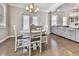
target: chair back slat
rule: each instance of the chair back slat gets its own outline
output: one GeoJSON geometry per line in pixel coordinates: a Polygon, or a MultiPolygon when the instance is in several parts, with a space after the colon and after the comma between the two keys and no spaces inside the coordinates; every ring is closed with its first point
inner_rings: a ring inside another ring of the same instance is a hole
{"type": "Polygon", "coordinates": [[[17,41],[17,36],[16,25],[14,25],[13,28],[14,32],[14,36],[17,41]]]}

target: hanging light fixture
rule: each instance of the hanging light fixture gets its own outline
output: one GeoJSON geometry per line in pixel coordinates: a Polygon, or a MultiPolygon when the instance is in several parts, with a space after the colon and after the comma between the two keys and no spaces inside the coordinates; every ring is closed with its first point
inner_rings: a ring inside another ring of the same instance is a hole
{"type": "Polygon", "coordinates": [[[73,12],[79,12],[79,5],[77,6],[76,6],[72,8],[73,12]]]}
{"type": "Polygon", "coordinates": [[[36,13],[40,10],[39,9],[38,7],[34,5],[34,3],[33,3],[30,5],[26,6],[26,10],[31,13],[36,13]]]}

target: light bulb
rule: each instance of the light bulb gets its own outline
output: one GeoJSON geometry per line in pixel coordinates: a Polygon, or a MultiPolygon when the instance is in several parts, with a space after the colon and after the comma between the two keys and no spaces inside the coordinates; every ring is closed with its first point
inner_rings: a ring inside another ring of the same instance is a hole
{"type": "Polygon", "coordinates": [[[39,11],[39,8],[36,8],[37,11],[39,11]]]}
{"type": "Polygon", "coordinates": [[[26,10],[29,10],[28,6],[27,5],[26,10]]]}
{"type": "Polygon", "coordinates": [[[35,8],[37,9],[33,12],[38,12],[39,10],[39,8],[35,8]]]}
{"type": "Polygon", "coordinates": [[[36,12],[37,12],[37,10],[33,11],[36,12]]]}
{"type": "Polygon", "coordinates": [[[32,12],[31,8],[29,11],[30,12],[32,12]]]}
{"type": "Polygon", "coordinates": [[[33,5],[30,5],[30,9],[33,9],[33,5]]]}

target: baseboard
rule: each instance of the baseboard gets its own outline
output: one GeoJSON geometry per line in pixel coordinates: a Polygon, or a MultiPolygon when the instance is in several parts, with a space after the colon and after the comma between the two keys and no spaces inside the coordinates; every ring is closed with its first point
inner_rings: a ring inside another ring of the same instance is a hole
{"type": "MultiPolygon", "coordinates": [[[[10,35],[8,36],[9,38],[16,37],[14,35],[10,35]]],[[[19,36],[21,35],[16,35],[19,36]]]]}
{"type": "MultiPolygon", "coordinates": [[[[0,44],[7,40],[8,39],[14,37],[14,35],[9,35],[11,36],[8,36],[0,40],[0,44]]],[[[18,36],[20,36],[19,34],[18,36]]]]}
{"type": "Polygon", "coordinates": [[[14,35],[10,35],[8,36],[9,38],[14,37],[14,35]]]}
{"type": "Polygon", "coordinates": [[[1,40],[0,39],[0,44],[7,40],[9,37],[8,35],[7,37],[6,37],[1,40]]]}

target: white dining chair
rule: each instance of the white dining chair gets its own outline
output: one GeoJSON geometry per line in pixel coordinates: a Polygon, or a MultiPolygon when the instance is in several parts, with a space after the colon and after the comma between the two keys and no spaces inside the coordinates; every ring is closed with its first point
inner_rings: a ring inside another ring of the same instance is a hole
{"type": "Polygon", "coordinates": [[[46,26],[45,25],[42,29],[43,33],[42,34],[42,43],[44,43],[48,44],[48,34],[49,36],[48,31],[48,27],[46,26]]]}
{"type": "Polygon", "coordinates": [[[19,38],[17,34],[16,26],[14,25],[13,27],[15,40],[15,50],[16,52],[18,48],[22,48],[27,47],[27,48],[29,51],[29,56],[33,55],[32,54],[32,47],[33,49],[39,47],[40,49],[40,54],[42,51],[42,40],[41,42],[42,38],[42,28],[40,28],[39,32],[37,31],[38,32],[33,32],[33,29],[31,27],[30,31],[26,37],[20,36],[19,38]],[[23,45],[23,43],[26,43],[26,45],[23,45]]]}
{"type": "Polygon", "coordinates": [[[28,47],[28,42],[29,44],[28,38],[29,40],[29,34],[27,37],[23,37],[23,35],[19,36],[18,37],[16,26],[15,24],[13,27],[14,32],[15,44],[15,51],[14,49],[15,53],[19,47],[20,48],[28,47]],[[26,44],[27,45],[24,44],[25,42],[26,44]]]}
{"type": "Polygon", "coordinates": [[[32,48],[36,48],[39,47],[40,49],[40,54],[42,51],[42,41],[41,43],[42,37],[42,28],[39,29],[39,32],[33,32],[34,28],[33,30],[31,26],[30,32],[30,36],[29,45],[29,56],[31,56],[32,48]]]}

